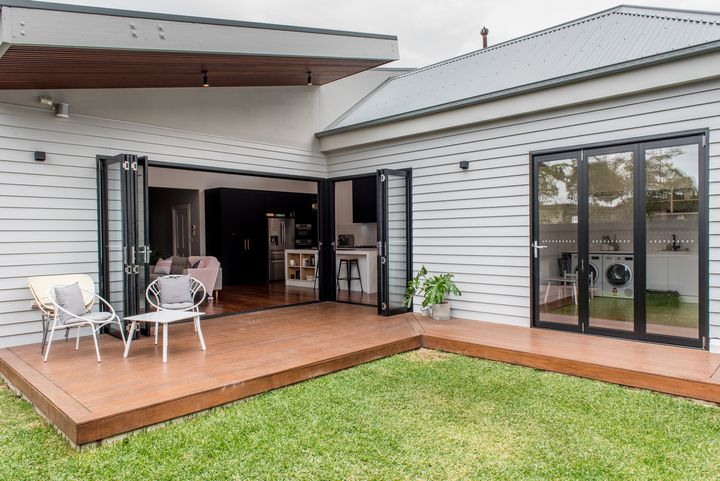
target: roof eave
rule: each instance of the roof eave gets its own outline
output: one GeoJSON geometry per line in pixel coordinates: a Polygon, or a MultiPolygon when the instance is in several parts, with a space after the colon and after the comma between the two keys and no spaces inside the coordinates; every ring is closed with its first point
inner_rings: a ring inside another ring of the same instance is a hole
{"type": "Polygon", "coordinates": [[[365,128],[388,124],[429,115],[436,113],[463,108],[509,97],[591,79],[640,68],[713,52],[720,50],[720,40],[639,59],[603,67],[543,81],[494,92],[447,103],[390,116],[321,131],[315,134],[316,138],[321,138],[365,128]]]}
{"type": "Polygon", "coordinates": [[[78,13],[164,21],[169,21],[210,25],[227,26],[308,33],[388,40],[398,40],[396,35],[392,35],[339,30],[265,23],[212,18],[162,13],[108,8],[82,5],[54,3],[30,0],[0,0],[0,7],[10,7],[72,13],[78,13]]]}

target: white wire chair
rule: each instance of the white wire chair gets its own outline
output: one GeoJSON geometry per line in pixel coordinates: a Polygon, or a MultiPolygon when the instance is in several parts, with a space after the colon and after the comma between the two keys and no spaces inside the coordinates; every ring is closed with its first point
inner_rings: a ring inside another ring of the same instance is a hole
{"type": "Polygon", "coordinates": [[[101,362],[101,358],[98,343],[97,332],[105,326],[109,324],[117,324],[123,341],[124,346],[126,342],[123,325],[110,303],[95,293],[81,288],[84,297],[91,296],[101,304],[107,311],[90,312],[86,306],[86,313],[80,316],[68,311],[58,304],[55,295],[55,288],[65,286],[53,286],[48,289],[48,296],[54,308],[52,315],[52,325],[44,354],[43,361],[47,361],[56,328],[67,329],[77,326],[76,346],[76,350],[79,350],[80,329],[86,326],[91,329],[97,357],[98,364],[101,362]],[[68,317],[65,321],[61,321],[62,314],[68,317]]]}
{"type": "MultiPolygon", "coordinates": [[[[176,278],[189,277],[192,302],[188,302],[171,304],[163,303],[159,282],[160,278],[156,279],[149,284],[146,290],[146,298],[149,304],[157,311],[185,311],[200,312],[199,306],[204,302],[207,296],[207,292],[205,286],[198,279],[184,275],[168,275],[161,278],[176,278]]],[[[195,331],[198,335],[203,350],[205,350],[205,343],[200,324],[200,317],[199,315],[194,318],[193,322],[195,331]]],[[[155,333],[155,345],[158,341],[159,323],[156,321],[154,329],[155,333]]]]}
{"type": "MultiPolygon", "coordinates": [[[[68,275],[36,276],[28,278],[28,286],[33,297],[34,301],[33,308],[40,311],[42,323],[41,357],[45,350],[47,338],[54,313],[54,307],[51,301],[47,296],[48,289],[53,286],[60,285],[69,285],[77,282],[81,288],[94,293],[95,284],[91,277],[85,274],[72,274],[68,275]]],[[[94,295],[83,294],[87,310],[91,312],[95,299],[94,295]]],[[[65,328],[65,339],[67,342],[70,328],[65,328]]]]}

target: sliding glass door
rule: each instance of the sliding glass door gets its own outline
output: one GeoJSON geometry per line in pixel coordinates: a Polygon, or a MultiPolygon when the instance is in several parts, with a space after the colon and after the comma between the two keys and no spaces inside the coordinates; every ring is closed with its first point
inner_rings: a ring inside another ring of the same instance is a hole
{"type": "Polygon", "coordinates": [[[533,156],[533,241],[531,253],[534,278],[534,326],[555,328],[704,347],[707,333],[707,190],[705,138],[698,135],[533,156]]]}

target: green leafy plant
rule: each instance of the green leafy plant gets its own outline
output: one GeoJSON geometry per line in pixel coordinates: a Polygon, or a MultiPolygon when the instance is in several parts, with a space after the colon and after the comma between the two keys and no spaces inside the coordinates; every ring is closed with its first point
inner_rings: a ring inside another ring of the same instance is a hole
{"type": "Polygon", "coordinates": [[[428,277],[428,271],[424,265],[419,272],[409,281],[405,292],[404,301],[406,307],[411,308],[415,296],[423,296],[422,307],[424,309],[436,304],[442,304],[445,300],[446,295],[451,294],[459,296],[462,294],[460,290],[453,281],[454,275],[450,273],[428,277]]]}

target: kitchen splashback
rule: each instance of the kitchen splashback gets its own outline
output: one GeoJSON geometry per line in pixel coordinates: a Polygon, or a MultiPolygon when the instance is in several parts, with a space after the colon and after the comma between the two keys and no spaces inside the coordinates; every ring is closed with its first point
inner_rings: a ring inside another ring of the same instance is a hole
{"type": "Polygon", "coordinates": [[[355,223],[351,224],[336,225],[336,235],[354,235],[354,245],[374,245],[377,241],[377,223],[355,223]]]}

